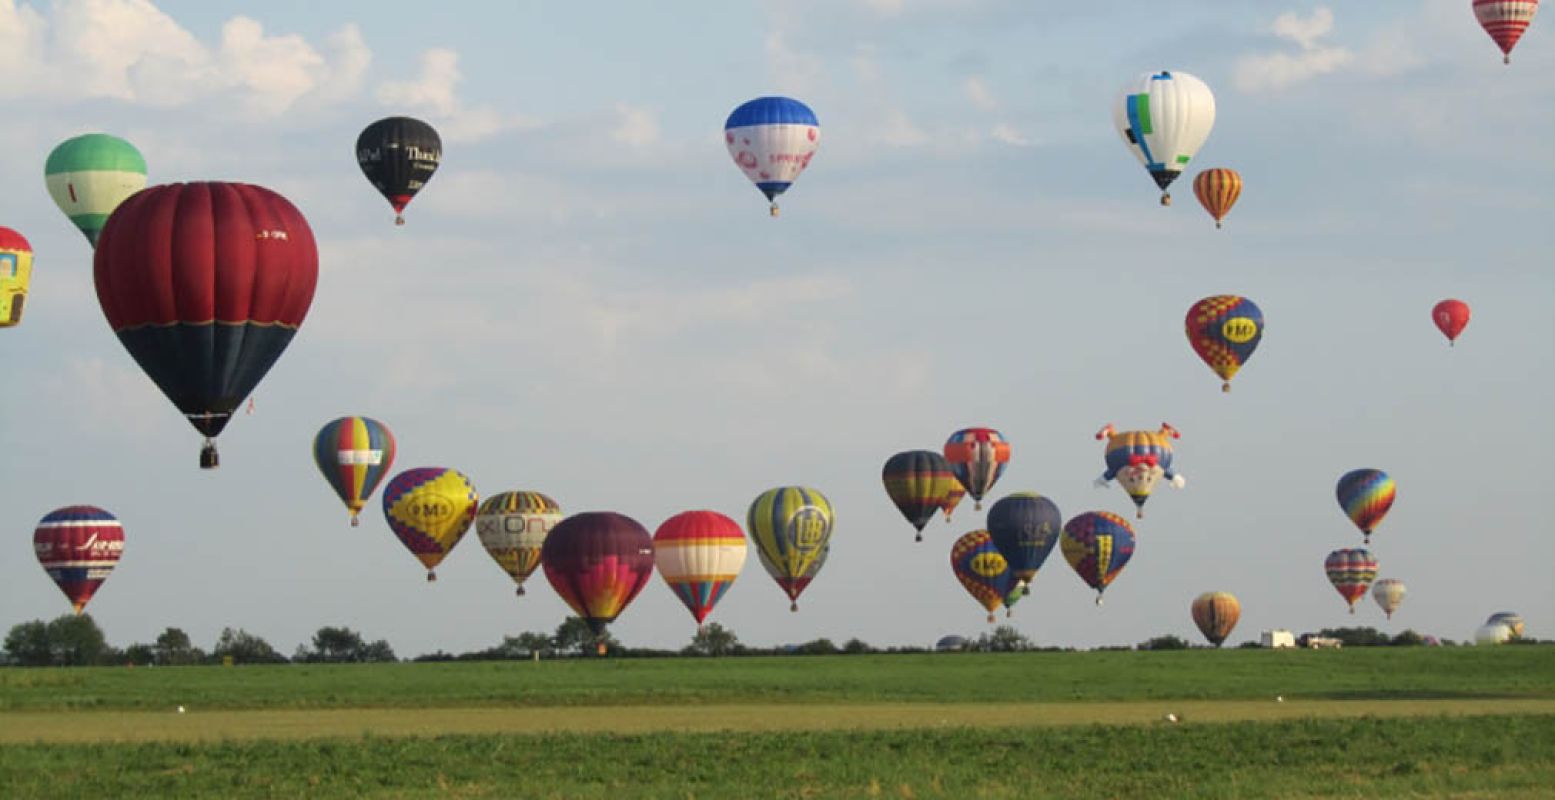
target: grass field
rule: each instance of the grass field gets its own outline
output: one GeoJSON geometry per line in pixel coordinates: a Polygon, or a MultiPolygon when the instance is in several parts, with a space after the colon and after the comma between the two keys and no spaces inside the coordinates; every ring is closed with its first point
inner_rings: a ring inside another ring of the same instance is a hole
{"type": "Polygon", "coordinates": [[[1387,648],[1313,652],[1222,651],[650,660],[148,669],[0,670],[0,794],[8,797],[797,797],[1550,797],[1555,783],[1555,646],[1492,648],[1387,648]]]}

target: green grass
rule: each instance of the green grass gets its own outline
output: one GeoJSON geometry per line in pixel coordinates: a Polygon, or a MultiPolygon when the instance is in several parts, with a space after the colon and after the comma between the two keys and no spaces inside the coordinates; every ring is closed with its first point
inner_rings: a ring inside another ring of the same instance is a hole
{"type": "Polygon", "coordinates": [[[1242,798],[1275,797],[1545,797],[1555,778],[1555,714],[1460,718],[1291,720],[1283,722],[1002,729],[955,728],[857,732],[687,733],[451,736],[206,744],[12,745],[0,749],[0,782],[9,797],[294,797],[791,798],[866,797],[915,798],[1147,797],[1242,798]]]}
{"type": "Polygon", "coordinates": [[[1555,646],[1492,648],[1355,648],[1337,651],[1214,651],[911,655],[703,659],[619,659],[516,662],[153,668],[0,669],[0,710],[164,710],[180,704],[199,709],[421,708],[524,706],[932,702],[947,703],[1113,701],[1169,699],[1266,699],[1276,695],[1313,699],[1555,698],[1555,646]]]}

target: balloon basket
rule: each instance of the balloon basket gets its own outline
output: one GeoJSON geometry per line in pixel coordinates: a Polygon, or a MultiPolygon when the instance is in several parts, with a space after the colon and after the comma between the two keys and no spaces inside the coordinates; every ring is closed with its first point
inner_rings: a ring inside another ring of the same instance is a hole
{"type": "Polygon", "coordinates": [[[350,523],[351,527],[355,528],[360,526],[360,522],[359,518],[354,514],[351,518],[350,523]]]}
{"type": "Polygon", "coordinates": [[[992,613],[987,614],[987,621],[990,625],[995,623],[996,619],[995,615],[992,613]]]}
{"type": "Polygon", "coordinates": [[[791,613],[796,613],[798,609],[796,600],[791,603],[790,609],[791,613]]]}
{"type": "Polygon", "coordinates": [[[921,532],[917,534],[915,538],[915,542],[921,542],[923,541],[923,537],[921,533],[921,532]]]}
{"type": "Polygon", "coordinates": [[[769,210],[769,216],[772,218],[778,218],[780,215],[779,206],[775,202],[770,205],[769,210]]]}
{"type": "Polygon", "coordinates": [[[1216,220],[1216,228],[1217,230],[1222,229],[1222,223],[1220,220],[1216,220]]]}
{"type": "Polygon", "coordinates": [[[1103,598],[1099,593],[1098,596],[1095,600],[1095,605],[1099,607],[1103,605],[1103,598]]]}
{"type": "Polygon", "coordinates": [[[1163,207],[1170,207],[1172,204],[1171,197],[1169,193],[1163,193],[1160,200],[1160,205],[1163,207]]]}
{"type": "Polygon", "coordinates": [[[1222,393],[1229,393],[1231,390],[1231,386],[1228,380],[1227,382],[1223,382],[1222,389],[1222,393]]]}
{"type": "Polygon", "coordinates": [[[401,226],[405,225],[405,221],[403,216],[397,215],[395,219],[395,226],[401,226]]]}
{"type": "Polygon", "coordinates": [[[426,576],[426,580],[428,583],[437,581],[437,577],[434,571],[429,570],[426,576]]]}
{"type": "Polygon", "coordinates": [[[522,597],[526,595],[526,591],[522,585],[516,587],[515,595],[519,597],[522,597]]]}
{"type": "Polygon", "coordinates": [[[211,439],[207,439],[201,449],[199,459],[200,469],[214,469],[220,466],[219,456],[215,444],[211,439]]]}
{"type": "Polygon", "coordinates": [[[1355,609],[1353,605],[1352,604],[1349,608],[1349,612],[1347,612],[1351,615],[1355,615],[1355,609]]]}

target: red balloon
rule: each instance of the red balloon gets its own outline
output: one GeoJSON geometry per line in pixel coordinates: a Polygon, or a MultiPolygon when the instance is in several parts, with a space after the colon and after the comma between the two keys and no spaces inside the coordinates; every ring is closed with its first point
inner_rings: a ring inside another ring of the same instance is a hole
{"type": "Polygon", "coordinates": [[[144,371],[207,440],[201,456],[202,468],[217,465],[213,440],[289,344],[309,309],[317,279],[317,248],[307,221],[287,199],[265,188],[244,184],[211,182],[152,186],[129,197],[112,213],[101,233],[95,253],[94,274],[99,303],[113,331],[144,371]]]}
{"type": "Polygon", "coordinates": [[[650,580],[655,564],[653,539],[642,525],[626,516],[611,512],[586,512],[567,517],[551,529],[542,548],[541,559],[546,577],[556,591],[597,635],[625,609],[650,580]]]}
{"type": "Polygon", "coordinates": [[[1448,299],[1440,302],[1433,307],[1432,317],[1437,327],[1449,340],[1451,345],[1469,323],[1471,313],[1470,308],[1466,303],[1455,299],[1448,299]]]}
{"type": "Polygon", "coordinates": [[[56,509],[40,520],[34,534],[35,555],[47,573],[56,583],[71,603],[76,614],[80,614],[120,559],[124,545],[124,536],[121,524],[111,513],[87,504],[56,509]]]}

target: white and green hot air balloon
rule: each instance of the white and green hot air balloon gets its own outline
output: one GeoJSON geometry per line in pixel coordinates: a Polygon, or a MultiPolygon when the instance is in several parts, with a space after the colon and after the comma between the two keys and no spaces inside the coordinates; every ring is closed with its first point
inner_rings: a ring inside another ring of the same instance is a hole
{"type": "Polygon", "coordinates": [[[1209,88],[1202,80],[1186,72],[1162,71],[1140,75],[1123,88],[1114,108],[1115,126],[1129,148],[1145,167],[1162,191],[1161,205],[1170,205],[1169,185],[1183,172],[1211,132],[1216,116],[1215,99],[1209,88]]]}
{"type": "Polygon", "coordinates": [[[144,159],[135,147],[122,139],[104,133],[89,133],[63,141],[48,156],[45,168],[46,185],[54,201],[95,247],[99,234],[113,210],[124,200],[147,185],[147,171],[144,159]]]}

